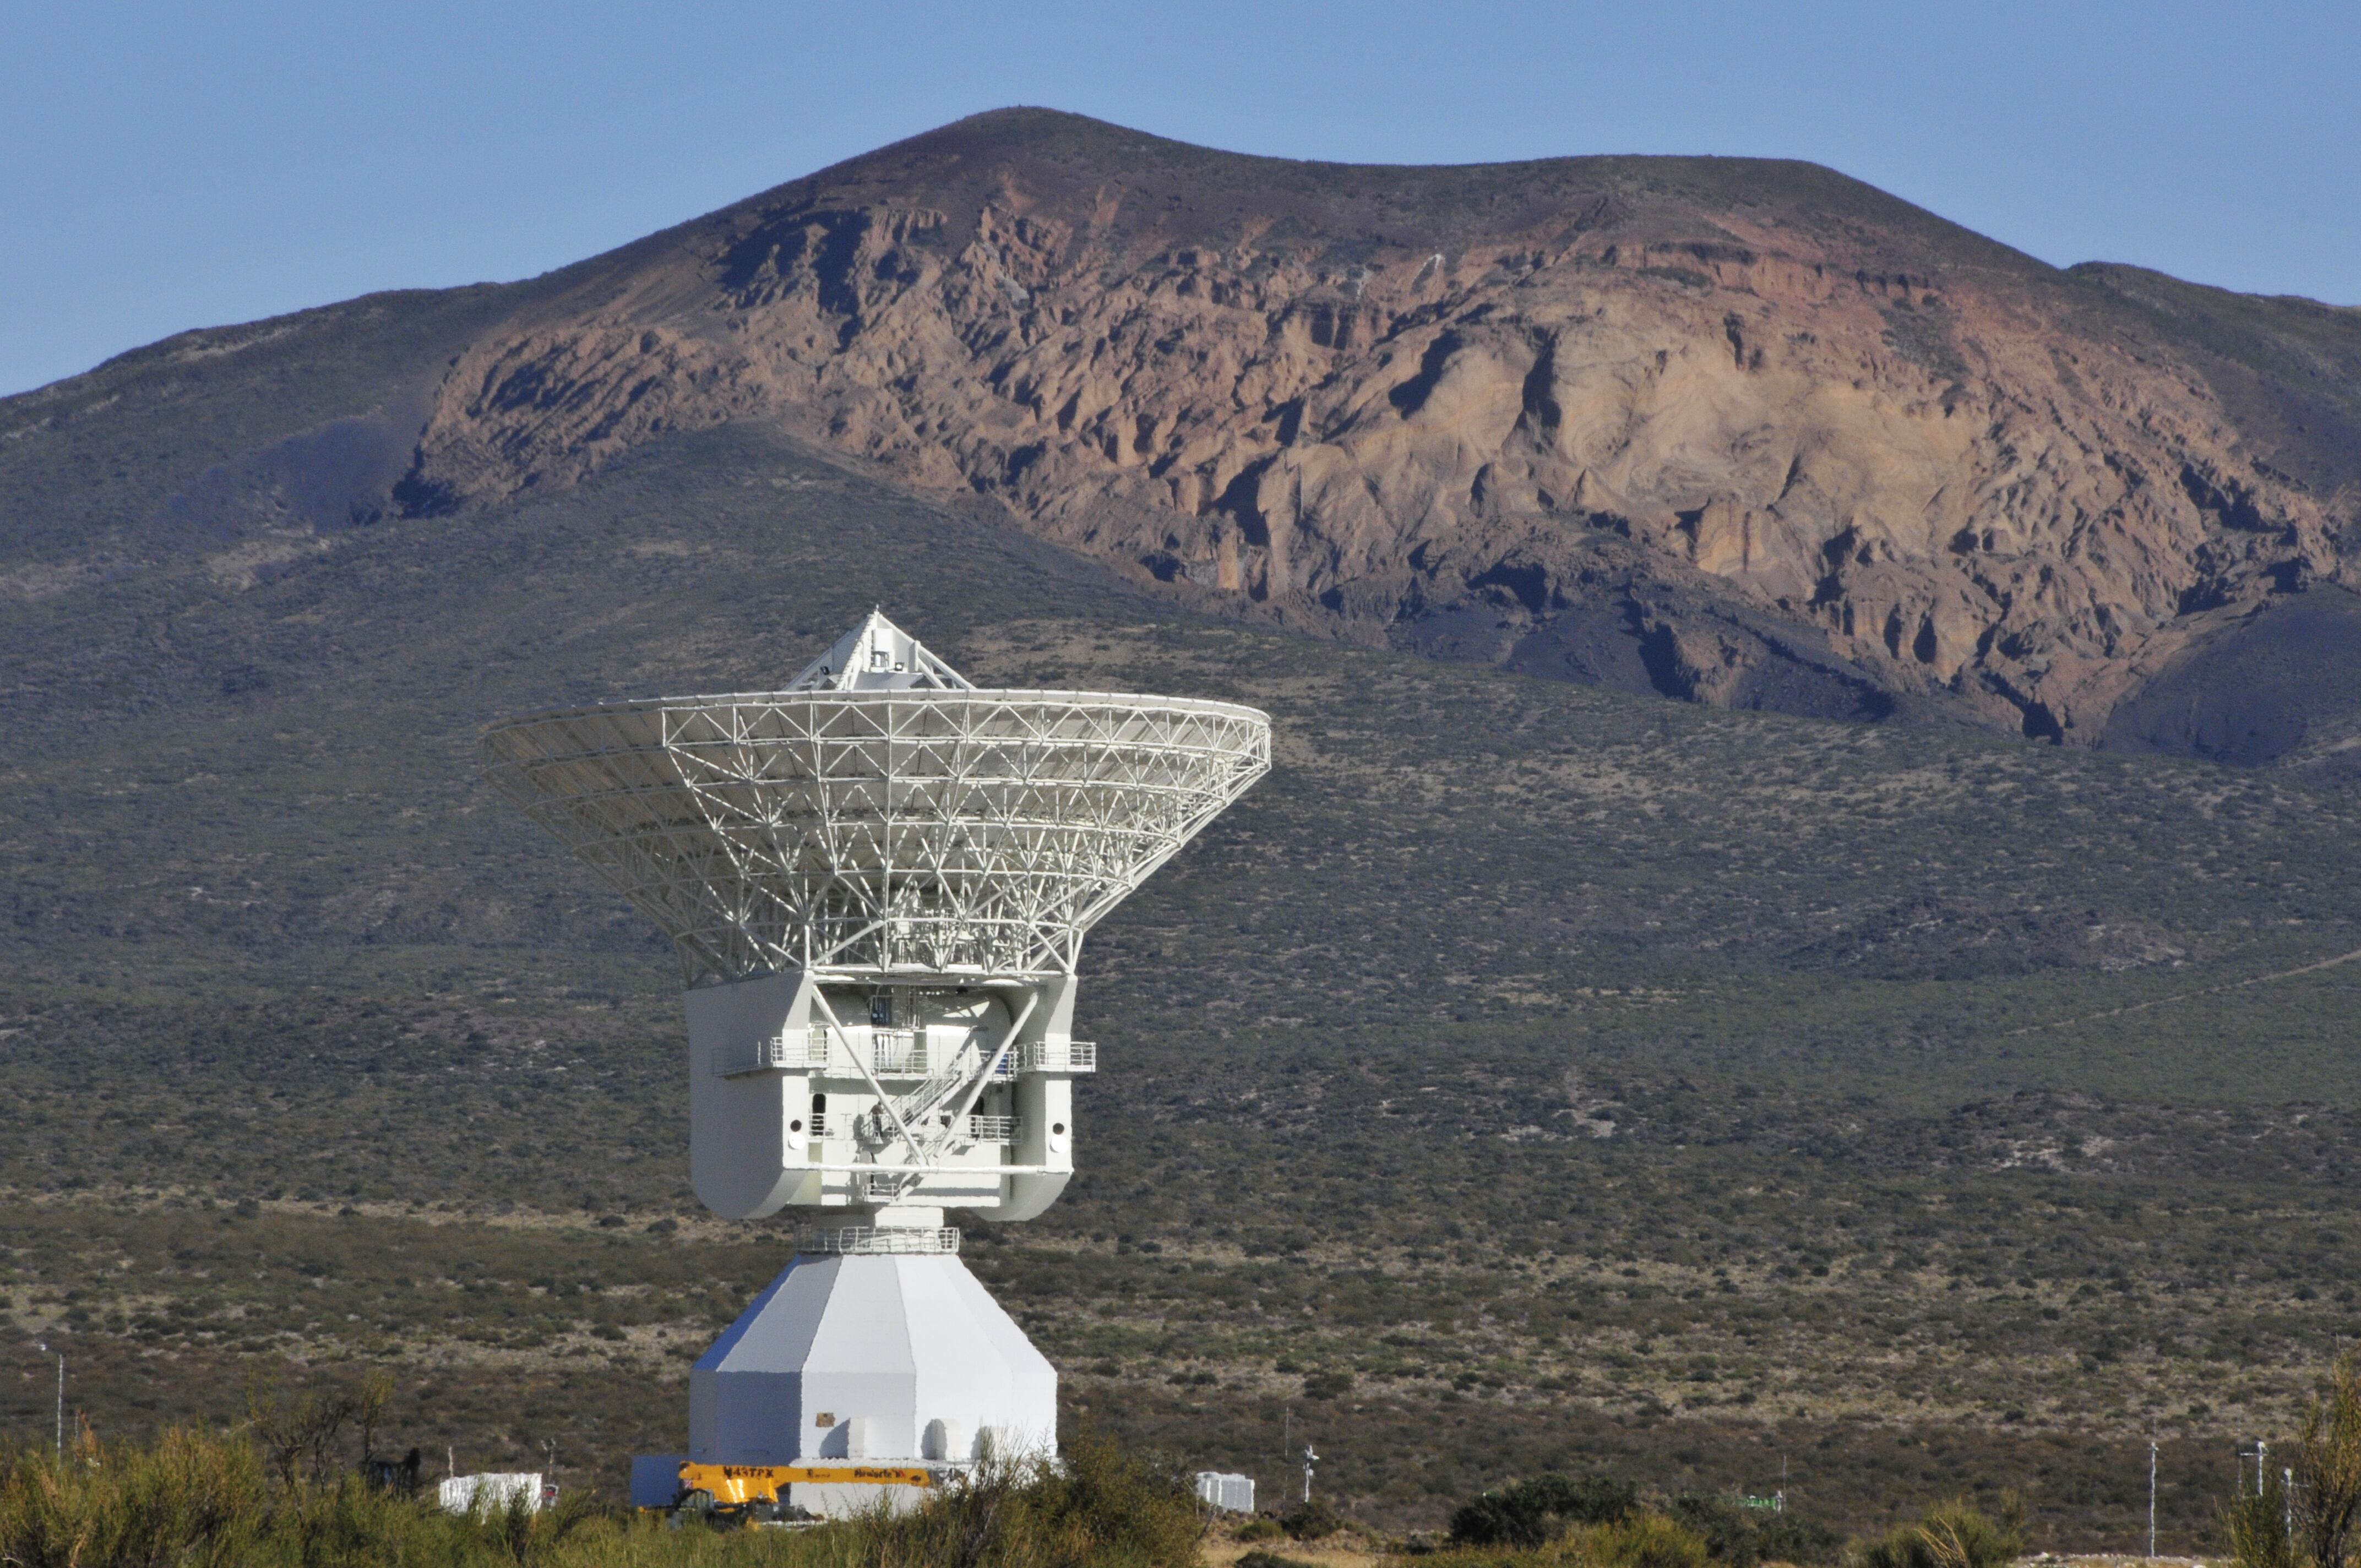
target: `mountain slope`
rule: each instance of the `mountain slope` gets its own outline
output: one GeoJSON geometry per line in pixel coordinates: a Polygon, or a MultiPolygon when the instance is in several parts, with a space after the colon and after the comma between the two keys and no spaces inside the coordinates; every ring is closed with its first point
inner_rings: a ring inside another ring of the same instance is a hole
{"type": "MultiPolygon", "coordinates": [[[[481,783],[473,741],[486,717],[539,704],[773,683],[881,596],[980,681],[1174,691],[1257,702],[1278,719],[1274,773],[1091,936],[1081,1004],[1107,1065],[1083,1090],[1084,1173],[1039,1223],[973,1232],[976,1263],[1059,1364],[1074,1415],[1267,1481],[1283,1419],[1333,1456],[1323,1485],[1382,1522],[1439,1527],[1453,1502],[1515,1470],[1608,1464],[1683,1491],[1758,1485],[1773,1446],[1796,1453],[1799,1495],[1839,1526],[1871,1530],[1931,1486],[2024,1486],[2052,1543],[2123,1540],[2146,1504],[2124,1413],[2167,1438],[2166,1530],[2207,1528],[2211,1468],[2235,1432],[2270,1431],[2356,1317],[2334,1266],[2355,1225],[2361,1069],[2349,1047],[2361,948],[2361,797],[2349,779],[2059,750],[1937,727],[1842,725],[1663,703],[1180,615],[1068,552],[897,493],[749,421],[647,443],[578,485],[445,517],[352,527],[250,578],[166,564],[0,607],[0,989],[1,1198],[0,1315],[72,1356],[72,1398],[112,1436],[174,1418],[235,1419],[241,1384],[378,1363],[401,1377],[401,1442],[506,1466],[566,1442],[570,1486],[620,1484],[627,1455],[680,1442],[686,1364],[785,1257],[786,1228],[710,1221],[686,1192],[677,969],[650,927],[481,783]]],[[[0,1417],[38,1431],[49,1390],[38,1368],[0,1385],[0,1417]]]]}
{"type": "Polygon", "coordinates": [[[598,260],[468,349],[442,387],[401,495],[423,510],[566,484],[663,433],[751,417],[784,422],[930,489],[996,497],[1023,526],[1202,601],[1250,600],[1296,623],[1730,705],[1868,715],[1927,703],[2031,734],[2095,742],[2114,706],[2186,648],[2310,582],[2338,575],[2360,466],[2340,434],[2302,433],[2302,462],[2268,462],[2242,428],[2281,408],[2263,444],[2287,447],[2286,408],[2348,397],[2352,367],[2329,367],[2326,391],[2198,346],[2191,319],[2135,300],[2118,274],[2063,274],[1822,169],[1760,160],[1593,158],[1462,169],[1332,167],[1218,154],[1043,110],[987,114],[827,170],[598,260]]]}
{"type": "Polygon", "coordinates": [[[947,502],[953,495],[1197,609],[1589,684],[1819,716],[1947,715],[2045,737],[2254,760],[2351,755],[2361,696],[2340,678],[2343,618],[2308,590],[2348,579],[2361,488],[2361,313],[2229,294],[2113,265],[2058,271],[1824,169],[1748,159],[1598,158],[1454,169],[1316,165],[1213,152],[1049,111],[1003,111],[947,126],[524,285],[376,297],[250,326],[188,334],[0,406],[0,598],[34,598],[155,569],[266,576],[352,527],[561,488],[664,434],[745,419],[831,445],[947,502]],[[2274,670],[2269,717],[2246,723],[2235,683],[2258,660],[2274,670]]]}
{"type": "Polygon", "coordinates": [[[390,514],[391,483],[400,477],[443,375],[467,343],[498,328],[535,289],[529,285],[380,294],[247,325],[191,331],[114,359],[83,375],[0,401],[0,600],[31,600],[150,566],[247,546],[250,552],[293,548],[390,514]]]}
{"type": "MultiPolygon", "coordinates": [[[[174,1419],[236,1420],[241,1386],[378,1363],[401,1377],[400,1441],[501,1468],[541,1464],[540,1438],[566,1444],[567,1486],[620,1483],[625,1456],[680,1442],[686,1349],[709,1342],[785,1256],[785,1231],[704,1219],[685,1186],[677,971],[649,927],[481,784],[477,727],[519,707],[773,683],[881,598],[979,680],[1128,686],[1250,700],[1279,720],[1275,773],[1092,935],[1082,999],[1108,1066],[1084,1091],[1085,1173],[1038,1224],[976,1232],[975,1260],[1060,1366],[1072,1415],[1277,1485],[1279,1432],[1312,1431],[1336,1497],[1381,1522],[1439,1527],[1453,1503],[1512,1471],[1608,1464],[1681,1491],[1760,1486],[1772,1448],[1796,1455],[1794,1497],[1841,1528],[1875,1529],[1930,1487],[2026,1486],[2048,1544],[2119,1542],[2145,1514],[2143,1431],[2165,1435],[2164,1528],[2194,1547],[2231,1434],[2269,1431],[2360,1318],[2334,1263],[2355,1227],[2361,1070],[2348,1045],[2361,973],[2361,794],[2341,774],[2057,750],[1944,727],[1841,725],[1660,702],[1236,625],[1011,527],[995,501],[933,504],[752,417],[632,444],[588,477],[426,518],[392,514],[412,448],[382,441],[473,344],[605,264],[524,288],[384,299],[172,343],[0,411],[0,494],[14,584],[0,627],[0,1133],[1,1318],[71,1354],[71,1398],[114,1437],[174,1419]]],[[[0,1418],[38,1431],[51,1394],[38,1369],[0,1384],[0,1418]]]]}

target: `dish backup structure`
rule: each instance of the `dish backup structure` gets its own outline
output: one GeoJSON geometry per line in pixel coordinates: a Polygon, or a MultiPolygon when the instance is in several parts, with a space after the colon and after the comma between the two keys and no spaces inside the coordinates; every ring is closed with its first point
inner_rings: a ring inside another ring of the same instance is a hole
{"type": "MultiPolygon", "coordinates": [[[[842,1507],[856,1467],[940,1477],[988,1455],[1056,1452],[1056,1372],[961,1262],[951,1212],[1013,1223],[1043,1213],[1071,1179],[1077,1139],[1072,1080],[1098,1068],[1097,1046],[1072,1038],[1078,962],[1088,930],[1269,768],[1268,716],[1235,704],[1161,696],[976,687],[880,613],[872,613],[781,691],[626,702],[535,714],[489,726],[482,741],[489,778],[673,938],[686,982],[693,1189],[717,1215],[752,1220],[796,1208],[812,1220],[795,1259],[697,1362],[691,1375],[688,1464],[796,1468],[798,1501],[842,1507]]],[[[642,1461],[634,1491],[671,1485],[665,1461],[642,1461]]]]}

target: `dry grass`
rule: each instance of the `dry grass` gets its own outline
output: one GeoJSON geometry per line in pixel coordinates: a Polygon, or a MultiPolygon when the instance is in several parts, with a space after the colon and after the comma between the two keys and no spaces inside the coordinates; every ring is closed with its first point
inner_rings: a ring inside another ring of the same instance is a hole
{"type": "Polygon", "coordinates": [[[1175,1476],[1105,1445],[1085,1442],[1070,1449],[1062,1464],[1016,1465],[934,1496],[911,1515],[875,1513],[799,1531],[675,1529],[650,1516],[598,1508],[580,1498],[535,1513],[522,1506],[460,1516],[365,1486],[352,1475],[272,1483],[258,1450],[243,1437],[178,1429],[151,1444],[103,1445],[86,1438],[61,1464],[39,1450],[20,1450],[0,1461],[0,1561],[14,1568],[724,1568],[760,1564],[796,1568],[1184,1568],[1194,1562],[1199,1528],[1193,1504],[1175,1476]]]}

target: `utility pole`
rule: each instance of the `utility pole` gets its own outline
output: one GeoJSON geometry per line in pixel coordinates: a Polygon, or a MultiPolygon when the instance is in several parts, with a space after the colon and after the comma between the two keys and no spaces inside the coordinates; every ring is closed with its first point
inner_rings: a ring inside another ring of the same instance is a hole
{"type": "Polygon", "coordinates": [[[1302,1502],[1307,1505],[1311,1502],[1313,1474],[1318,1457],[1311,1446],[1307,1443],[1302,1450],[1303,1483],[1302,1502]]]}
{"type": "Polygon", "coordinates": [[[1291,1407],[1283,1407],[1282,1449],[1281,1457],[1283,1466],[1287,1464],[1292,1453],[1293,1447],[1291,1437],[1291,1407]]]}
{"type": "Polygon", "coordinates": [[[2292,1468],[2283,1468],[2283,1501],[2284,1529],[2288,1541],[2292,1544],[2292,1468]]]}
{"type": "Polygon", "coordinates": [[[45,1354],[55,1356],[57,1363],[55,1421],[55,1451],[59,1464],[62,1464],[62,1446],[65,1370],[65,1357],[61,1352],[52,1350],[44,1342],[37,1342],[37,1349],[45,1354]]]}
{"type": "Polygon", "coordinates": [[[2149,1442],[2150,1459],[2149,1470],[2148,1528],[2147,1557],[2153,1559],[2157,1553],[2157,1511],[2158,1444],[2153,1437],[2149,1442]]]}

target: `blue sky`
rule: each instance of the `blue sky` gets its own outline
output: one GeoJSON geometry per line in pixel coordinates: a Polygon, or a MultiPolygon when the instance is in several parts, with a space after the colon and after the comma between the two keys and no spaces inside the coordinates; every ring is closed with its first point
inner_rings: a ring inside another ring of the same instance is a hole
{"type": "Polygon", "coordinates": [[[256,318],[380,289],[522,278],[603,249],[836,160],[974,111],[1017,103],[1062,107],[1194,142],[1270,154],[1360,161],[1457,162],[1610,151],[1784,156],[1823,161],[2055,263],[2122,259],[2225,287],[2361,304],[2361,5],[2122,3],[1462,4],[861,5],[403,4],[60,5],[0,0],[0,394],[40,385],[180,329],[256,318]]]}

